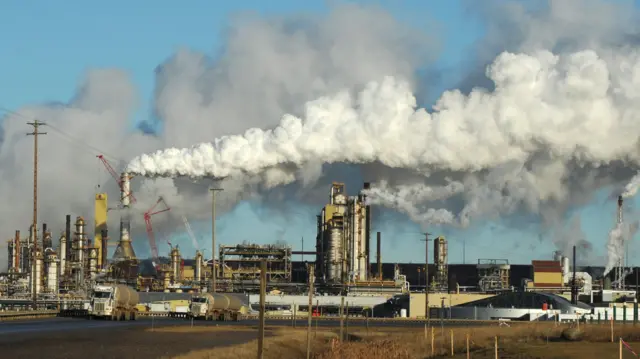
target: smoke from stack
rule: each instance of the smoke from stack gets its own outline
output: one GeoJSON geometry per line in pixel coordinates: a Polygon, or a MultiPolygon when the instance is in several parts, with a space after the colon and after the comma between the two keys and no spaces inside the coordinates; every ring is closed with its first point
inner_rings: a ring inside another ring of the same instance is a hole
{"type": "MultiPolygon", "coordinates": [[[[1,217],[4,224],[16,223],[29,215],[29,188],[18,185],[32,178],[28,162],[33,142],[24,137],[24,118],[44,118],[59,129],[123,160],[164,147],[185,148],[203,141],[201,162],[197,150],[177,150],[175,161],[164,161],[170,152],[150,157],[161,160],[139,163],[163,176],[179,172],[208,176],[238,175],[223,184],[225,191],[220,202],[225,211],[233,207],[236,198],[253,198],[280,184],[293,181],[308,184],[335,166],[317,162],[351,162],[372,181],[372,201],[407,214],[415,223],[468,225],[474,220],[532,213],[544,218],[560,218],[572,205],[584,205],[594,191],[618,183],[633,173],[614,160],[622,157],[627,167],[637,166],[637,155],[626,156],[635,145],[637,102],[637,57],[632,48],[617,47],[635,34],[637,10],[605,1],[569,1],[544,3],[533,12],[517,2],[502,6],[472,3],[488,23],[487,37],[473,46],[483,52],[469,54],[493,65],[470,63],[471,75],[461,74],[460,90],[443,93],[434,109],[419,109],[415,99],[425,97],[415,89],[434,90],[440,84],[422,84],[417,72],[430,66],[430,57],[438,56],[431,37],[396,20],[379,8],[340,5],[321,17],[311,16],[302,24],[297,17],[256,18],[232,24],[216,62],[197,52],[180,51],[157,68],[152,109],[163,130],[148,137],[140,130],[131,135],[129,119],[136,109],[136,89],[124,71],[102,70],[89,72],[70,101],[64,104],[31,106],[20,109],[21,119],[9,117],[1,123],[3,135],[0,166],[13,176],[0,185],[0,191],[9,206],[1,217]],[[476,71],[489,76],[475,77],[476,71]]],[[[93,194],[95,183],[83,175],[61,182],[54,180],[59,173],[95,173],[96,161],[94,154],[78,158],[75,146],[49,146],[43,155],[57,160],[42,161],[40,187],[46,195],[40,217],[51,222],[59,213],[90,213],[91,206],[86,199],[93,194]]],[[[198,219],[207,219],[207,190],[167,179],[144,181],[151,193],[138,197],[141,208],[148,209],[156,198],[154,190],[175,190],[177,199],[168,198],[173,207],[187,209],[198,219]]],[[[138,218],[138,231],[144,231],[142,218],[138,218]]]]}

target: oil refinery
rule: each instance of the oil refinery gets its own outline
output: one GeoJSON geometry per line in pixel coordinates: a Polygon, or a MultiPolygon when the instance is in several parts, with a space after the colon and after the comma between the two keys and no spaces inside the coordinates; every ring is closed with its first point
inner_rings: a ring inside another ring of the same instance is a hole
{"type": "MultiPolygon", "coordinates": [[[[372,247],[372,214],[365,194],[370,185],[366,182],[359,193],[349,196],[344,183],[334,182],[329,189],[328,200],[317,216],[317,232],[314,251],[295,251],[287,244],[258,245],[253,243],[221,244],[216,248],[217,260],[205,259],[202,250],[188,255],[173,245],[163,258],[158,252],[150,221],[151,215],[170,210],[162,198],[145,214],[151,259],[137,258],[131,242],[131,204],[137,200],[131,192],[131,175],[127,173],[116,175],[105,159],[100,158],[120,185],[120,225],[116,241],[110,240],[107,218],[109,206],[107,193],[96,193],[92,228],[87,226],[86,218],[66,216],[65,228],[54,242],[54,235],[44,223],[40,232],[32,225],[26,235],[17,229],[8,241],[8,267],[0,278],[0,300],[41,301],[45,303],[63,300],[86,300],[97,290],[119,292],[131,297],[126,288],[132,288],[143,297],[153,298],[152,293],[172,293],[177,300],[190,300],[191,296],[212,292],[212,276],[215,272],[216,292],[244,296],[251,305],[257,303],[260,289],[260,264],[266,260],[267,306],[276,312],[304,310],[309,286],[308,268],[314,267],[314,300],[325,314],[337,310],[339,298],[348,297],[352,310],[383,316],[438,317],[441,307],[450,307],[449,316],[469,317],[468,307],[511,293],[542,293],[566,298],[573,303],[583,302],[593,306],[608,306],[635,301],[638,271],[626,267],[623,261],[608,276],[602,276],[601,269],[593,267],[578,268],[575,263],[575,248],[573,262],[561,253],[553,253],[549,260],[533,260],[530,265],[514,265],[504,258],[479,259],[476,264],[448,264],[448,241],[443,235],[427,239],[426,250],[433,253],[427,264],[382,263],[382,232],[375,232],[375,254],[372,247]],[[314,258],[310,261],[295,261],[293,257],[298,256],[314,258]],[[628,278],[635,278],[635,286],[628,285],[628,278]],[[108,256],[110,247],[114,247],[112,257],[108,256]],[[155,208],[164,204],[164,210],[155,208]]],[[[135,317],[129,300],[122,300],[127,305],[111,316],[135,317]]],[[[617,221],[622,222],[623,201],[621,196],[617,204],[617,221]]],[[[154,299],[147,299],[146,308],[153,308],[154,299]]]]}

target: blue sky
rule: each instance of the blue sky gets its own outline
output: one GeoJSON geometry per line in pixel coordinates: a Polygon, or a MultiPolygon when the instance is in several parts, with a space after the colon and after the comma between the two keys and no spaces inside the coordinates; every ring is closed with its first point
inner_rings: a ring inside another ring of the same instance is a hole
{"type": "MultiPolygon", "coordinates": [[[[143,99],[151,99],[155,67],[179,47],[184,46],[211,53],[220,45],[220,33],[229,16],[238,11],[250,10],[265,14],[278,14],[301,11],[325,12],[327,7],[324,1],[211,1],[197,0],[182,4],[174,1],[135,2],[118,0],[107,2],[91,2],[76,0],[66,0],[62,2],[4,0],[0,4],[3,20],[0,24],[0,106],[15,109],[27,104],[54,101],[67,101],[73,94],[78,81],[87,69],[99,67],[118,67],[129,72],[143,99]]],[[[506,229],[499,224],[482,224],[463,232],[450,233],[450,262],[462,262],[462,243],[466,242],[466,263],[474,262],[479,258],[507,258],[516,263],[528,263],[531,259],[549,257],[554,248],[550,239],[539,243],[537,231],[506,229]]],[[[422,26],[427,15],[439,21],[444,46],[440,64],[450,70],[469,55],[469,47],[482,33],[482,27],[466,18],[458,0],[425,1],[421,0],[407,1],[374,1],[389,9],[396,17],[416,26],[422,26]]],[[[242,204],[234,211],[221,217],[219,223],[219,240],[225,244],[247,240],[264,243],[279,239],[287,240],[297,249],[301,247],[300,238],[305,237],[305,247],[309,249],[315,236],[315,212],[321,208],[303,208],[285,223],[283,219],[270,223],[260,218],[249,204],[242,204]]],[[[418,227],[402,221],[396,228],[384,228],[383,245],[384,261],[423,261],[423,256],[418,227]]],[[[606,236],[614,219],[615,203],[605,202],[603,193],[591,206],[581,211],[583,228],[596,251],[605,253],[606,236]]],[[[194,228],[204,242],[210,235],[210,223],[193,223],[194,228]]],[[[149,117],[148,106],[143,106],[134,120],[139,121],[149,117]]],[[[446,76],[442,86],[449,86],[456,80],[455,76],[446,76]]],[[[634,243],[631,258],[638,251],[634,243]]]]}

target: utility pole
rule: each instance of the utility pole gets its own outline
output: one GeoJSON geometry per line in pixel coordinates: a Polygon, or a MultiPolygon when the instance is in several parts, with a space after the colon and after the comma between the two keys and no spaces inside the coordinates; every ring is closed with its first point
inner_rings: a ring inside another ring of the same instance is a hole
{"type": "Polygon", "coordinates": [[[310,359],[311,345],[311,333],[313,305],[314,284],[315,280],[314,267],[313,265],[309,265],[309,282],[308,315],[307,341],[307,354],[306,359],[310,359]]]}
{"type": "Polygon", "coordinates": [[[216,192],[224,189],[218,188],[209,188],[212,193],[212,273],[211,292],[214,293],[216,292],[216,281],[217,271],[215,258],[216,254],[216,225],[215,227],[216,219],[216,192]]]}
{"type": "Polygon", "coordinates": [[[34,163],[33,172],[34,176],[33,193],[33,217],[32,230],[34,243],[32,248],[32,268],[33,296],[33,306],[35,310],[37,307],[37,294],[36,267],[37,242],[38,244],[37,235],[37,208],[38,164],[38,136],[48,134],[45,132],[40,132],[39,127],[47,124],[36,120],[32,122],[27,123],[34,128],[33,132],[26,134],[34,136],[34,163]]]}
{"type": "Polygon", "coordinates": [[[425,316],[428,327],[430,323],[429,302],[429,266],[428,268],[429,262],[429,237],[430,233],[424,233],[425,235],[425,277],[426,277],[425,284],[425,316]]]}
{"type": "Polygon", "coordinates": [[[258,344],[258,348],[257,359],[263,359],[264,345],[265,314],[265,305],[267,281],[266,274],[267,268],[267,264],[266,260],[261,260],[260,281],[260,301],[259,324],[258,344]]]}

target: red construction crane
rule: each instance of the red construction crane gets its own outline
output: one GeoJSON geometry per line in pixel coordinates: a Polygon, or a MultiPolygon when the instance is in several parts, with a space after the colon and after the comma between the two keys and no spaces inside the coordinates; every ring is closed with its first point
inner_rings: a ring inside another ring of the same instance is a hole
{"type": "Polygon", "coordinates": [[[151,216],[157,214],[171,210],[170,208],[166,203],[163,198],[164,197],[159,197],[157,201],[149,210],[144,213],[144,218],[146,225],[146,230],[147,232],[152,254],[152,258],[156,266],[158,263],[158,252],[157,248],[154,234],[151,222],[151,216]],[[158,205],[164,204],[164,209],[160,210],[155,210],[158,205]]]}
{"type": "MultiPolygon", "coordinates": [[[[106,159],[103,155],[98,155],[97,158],[99,158],[104,165],[107,170],[116,181],[118,184],[120,189],[123,190],[123,184],[121,179],[117,172],[114,169],[106,159]]],[[[131,198],[130,199],[131,203],[135,203],[136,199],[135,198],[131,192],[125,195],[131,198]]]]}

